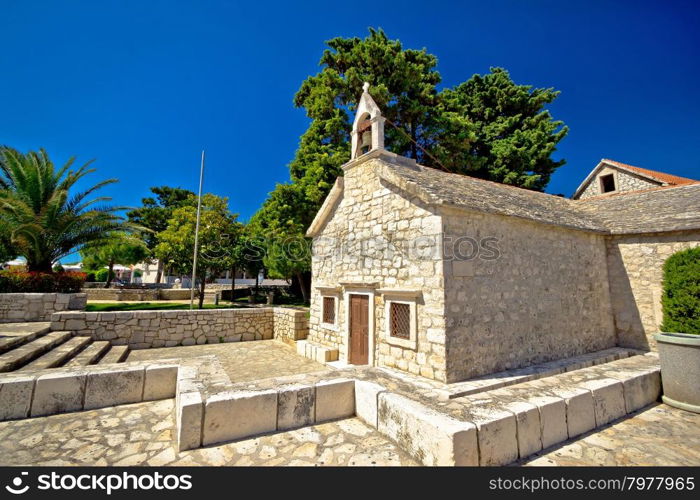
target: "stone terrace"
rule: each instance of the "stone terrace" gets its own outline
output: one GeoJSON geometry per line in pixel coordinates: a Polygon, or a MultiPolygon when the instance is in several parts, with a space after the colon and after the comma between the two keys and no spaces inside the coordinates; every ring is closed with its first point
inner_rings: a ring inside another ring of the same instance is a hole
{"type": "Polygon", "coordinates": [[[217,446],[179,452],[175,442],[175,420],[173,399],[156,402],[133,404],[84,412],[0,423],[0,465],[66,466],[71,465],[121,466],[142,465],[160,466],[235,465],[273,466],[278,465],[304,466],[319,465],[347,466],[398,465],[417,465],[415,461],[386,438],[356,418],[338,421],[217,446]]]}

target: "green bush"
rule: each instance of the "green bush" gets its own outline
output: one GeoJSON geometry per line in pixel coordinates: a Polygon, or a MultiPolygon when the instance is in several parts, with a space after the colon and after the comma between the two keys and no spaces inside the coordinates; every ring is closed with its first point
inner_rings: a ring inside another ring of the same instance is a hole
{"type": "MultiPolygon", "coordinates": [[[[100,269],[96,271],[95,270],[94,277],[96,282],[106,282],[108,278],[109,269],[100,269]]],[[[113,280],[115,275],[115,274],[112,271],[111,276],[113,280]]]]}
{"type": "Polygon", "coordinates": [[[668,258],[664,265],[663,292],[662,303],[664,320],[661,326],[662,331],[679,333],[700,334],[700,247],[678,252],[668,258]]]}
{"type": "Polygon", "coordinates": [[[32,272],[2,271],[0,274],[0,293],[75,293],[80,292],[85,278],[85,274],[77,272],[48,273],[32,272]]]}

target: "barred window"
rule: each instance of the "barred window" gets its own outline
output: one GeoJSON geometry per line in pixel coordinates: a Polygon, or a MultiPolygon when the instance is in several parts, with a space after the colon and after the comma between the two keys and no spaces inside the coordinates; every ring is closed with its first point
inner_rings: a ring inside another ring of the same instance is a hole
{"type": "Polygon", "coordinates": [[[322,317],[323,323],[330,324],[335,324],[335,297],[323,297],[323,306],[322,317]]]}
{"type": "Polygon", "coordinates": [[[390,336],[405,339],[409,339],[411,330],[410,325],[410,319],[411,313],[409,304],[393,302],[390,305],[390,336]]]}

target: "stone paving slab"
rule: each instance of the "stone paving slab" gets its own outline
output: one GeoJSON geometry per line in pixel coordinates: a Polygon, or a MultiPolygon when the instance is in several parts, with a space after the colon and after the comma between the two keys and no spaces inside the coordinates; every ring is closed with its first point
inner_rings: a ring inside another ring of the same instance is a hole
{"type": "Polygon", "coordinates": [[[520,465],[537,466],[700,466],[700,415],[671,407],[663,404],[655,404],[596,431],[544,451],[519,463],[520,465]]]}
{"type": "Polygon", "coordinates": [[[405,466],[418,464],[394,444],[357,418],[347,419],[231,443],[178,453],[175,441],[174,400],[163,401],[134,404],[76,413],[0,423],[0,465],[41,465],[45,466],[94,465],[98,466],[167,465],[180,466],[217,465],[304,466],[325,465],[348,466],[405,466]]]}
{"type": "Polygon", "coordinates": [[[294,375],[328,371],[329,368],[320,363],[297,355],[294,349],[280,341],[273,340],[264,341],[212,344],[193,346],[132,350],[125,361],[140,361],[160,359],[188,359],[201,356],[212,355],[216,357],[230,379],[234,383],[294,375]]]}

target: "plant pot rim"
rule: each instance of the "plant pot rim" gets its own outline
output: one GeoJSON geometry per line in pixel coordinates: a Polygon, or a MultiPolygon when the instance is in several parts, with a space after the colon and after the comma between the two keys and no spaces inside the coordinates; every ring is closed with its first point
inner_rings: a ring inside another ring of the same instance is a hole
{"type": "Polygon", "coordinates": [[[685,345],[689,346],[700,347],[700,335],[696,334],[679,333],[663,332],[659,332],[654,336],[657,341],[663,343],[685,345]]]}

